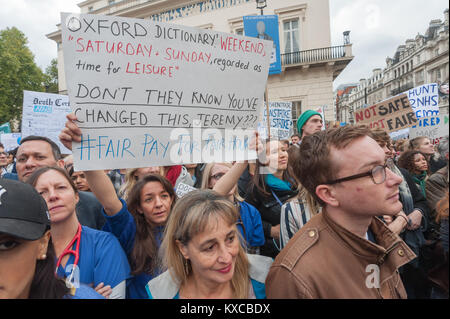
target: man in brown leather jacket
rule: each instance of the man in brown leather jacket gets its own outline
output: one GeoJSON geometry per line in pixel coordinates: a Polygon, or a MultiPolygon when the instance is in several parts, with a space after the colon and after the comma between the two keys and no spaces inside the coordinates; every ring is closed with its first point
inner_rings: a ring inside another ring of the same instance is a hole
{"type": "Polygon", "coordinates": [[[386,163],[384,151],[371,136],[370,132],[367,128],[346,126],[328,131],[322,131],[304,139],[300,148],[300,164],[296,175],[301,183],[323,207],[323,211],[311,219],[288,243],[274,261],[266,281],[267,298],[406,298],[406,293],[398,272],[399,268],[416,257],[410,248],[376,216],[396,215],[403,209],[399,199],[399,186],[402,179],[390,170],[393,164],[389,159],[386,163]]]}

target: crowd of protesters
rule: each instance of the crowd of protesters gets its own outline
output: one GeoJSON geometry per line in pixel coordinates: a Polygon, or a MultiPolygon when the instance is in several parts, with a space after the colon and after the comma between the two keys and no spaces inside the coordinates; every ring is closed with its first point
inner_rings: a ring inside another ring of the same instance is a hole
{"type": "MultiPolygon", "coordinates": [[[[361,126],[348,126],[323,130],[323,120],[319,112],[305,111],[297,120],[297,132],[290,141],[260,140],[256,133],[249,147],[258,153],[258,160],[250,162],[195,164],[110,170],[75,171],[72,156],[63,157],[56,143],[45,137],[31,136],[22,139],[18,148],[7,154],[0,144],[0,298],[75,298],[98,299],[128,298],[132,299],[273,298],[422,298],[448,298],[448,256],[449,158],[448,135],[435,145],[426,137],[393,141],[385,131],[361,126]],[[176,189],[182,182],[197,189],[178,199],[176,189]]],[[[75,114],[70,114],[59,140],[69,149],[82,138],[75,114]]]]}

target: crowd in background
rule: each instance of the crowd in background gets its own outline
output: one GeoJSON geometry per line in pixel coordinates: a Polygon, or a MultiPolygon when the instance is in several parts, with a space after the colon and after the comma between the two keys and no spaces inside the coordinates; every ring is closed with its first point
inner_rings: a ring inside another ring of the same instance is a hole
{"type": "MultiPolygon", "coordinates": [[[[322,131],[322,117],[318,112],[306,111],[297,122],[298,133],[286,141],[253,139],[251,147],[258,152],[258,160],[250,162],[194,164],[109,170],[75,171],[72,156],[62,156],[57,145],[46,137],[30,136],[22,139],[18,148],[7,153],[0,144],[0,270],[0,298],[268,298],[448,298],[448,196],[449,168],[448,135],[435,145],[426,137],[393,141],[383,130],[349,126],[322,131]],[[375,289],[365,285],[368,264],[378,265],[383,279],[375,289]],[[181,182],[199,189],[179,198],[175,192],[181,182]]],[[[61,142],[71,150],[72,141],[79,141],[80,131],[76,124],[76,117],[71,114],[60,136],[61,142]]]]}

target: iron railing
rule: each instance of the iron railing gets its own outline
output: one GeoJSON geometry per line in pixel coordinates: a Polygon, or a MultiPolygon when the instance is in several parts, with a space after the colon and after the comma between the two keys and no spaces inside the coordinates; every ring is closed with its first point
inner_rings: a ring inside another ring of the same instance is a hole
{"type": "Polygon", "coordinates": [[[323,48],[314,49],[289,53],[282,54],[281,57],[282,65],[301,64],[318,62],[322,61],[333,60],[342,58],[346,57],[346,45],[341,45],[343,46],[338,46],[323,48]]]}

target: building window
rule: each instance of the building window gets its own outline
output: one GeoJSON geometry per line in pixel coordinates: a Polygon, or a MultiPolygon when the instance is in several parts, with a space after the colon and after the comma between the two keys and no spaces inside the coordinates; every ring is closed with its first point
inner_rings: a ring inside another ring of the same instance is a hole
{"type": "Polygon", "coordinates": [[[439,48],[435,49],[435,56],[438,56],[439,54],[439,48]]]}
{"type": "Polygon", "coordinates": [[[420,83],[424,81],[424,71],[422,70],[416,73],[416,83],[420,83]]]}
{"type": "Polygon", "coordinates": [[[108,4],[111,5],[115,3],[115,0],[108,0],[108,4]]]}
{"type": "Polygon", "coordinates": [[[397,70],[394,70],[394,78],[397,78],[397,70]]]}
{"type": "Polygon", "coordinates": [[[93,10],[93,6],[89,6],[91,7],[88,7],[88,12],[92,12],[93,10]]]}
{"type": "Polygon", "coordinates": [[[302,111],[302,106],[301,108],[302,102],[303,101],[293,101],[292,104],[292,117],[294,130],[297,134],[298,133],[296,129],[297,125],[297,120],[300,115],[301,115],[302,111]]]}
{"type": "Polygon", "coordinates": [[[285,49],[285,53],[289,53],[296,52],[300,51],[299,40],[299,21],[297,18],[296,20],[286,21],[283,23],[284,29],[284,37],[285,49]]]}
{"type": "Polygon", "coordinates": [[[421,58],[420,54],[418,55],[417,56],[417,64],[419,64],[421,60],[421,58]]]}
{"type": "Polygon", "coordinates": [[[413,68],[413,60],[411,60],[410,63],[411,71],[413,68]]]}
{"type": "Polygon", "coordinates": [[[436,79],[434,80],[439,81],[441,78],[441,71],[439,68],[435,70],[435,75],[436,79]]]}
{"type": "Polygon", "coordinates": [[[244,29],[243,28],[239,28],[235,30],[235,34],[240,35],[244,35],[244,29]]]}

